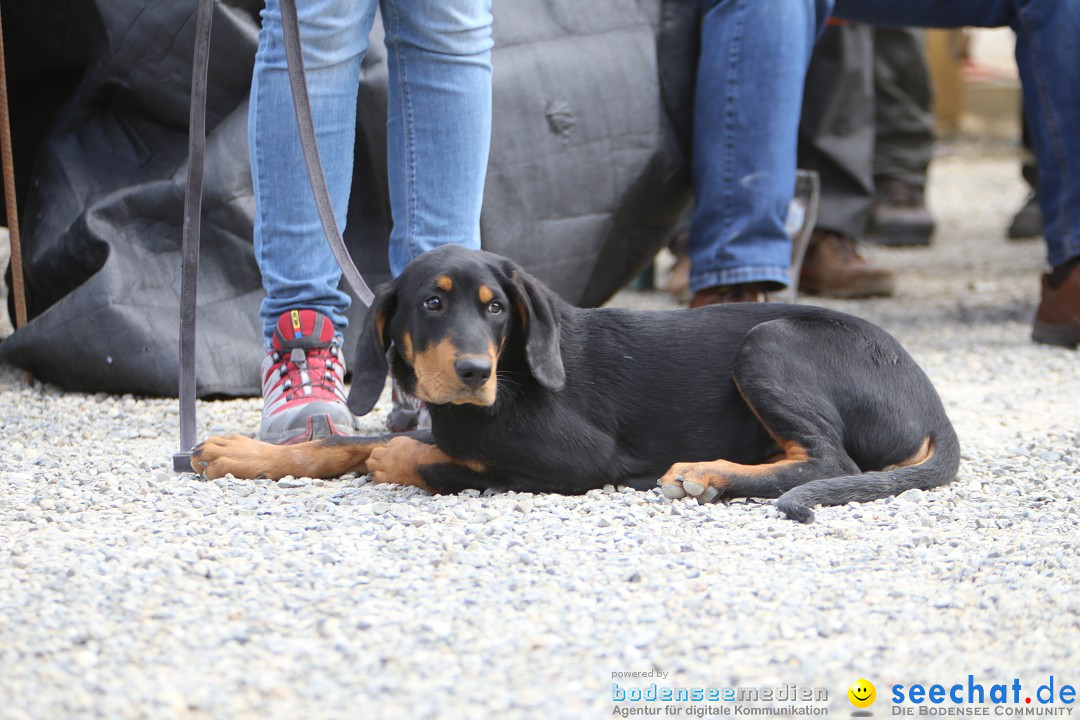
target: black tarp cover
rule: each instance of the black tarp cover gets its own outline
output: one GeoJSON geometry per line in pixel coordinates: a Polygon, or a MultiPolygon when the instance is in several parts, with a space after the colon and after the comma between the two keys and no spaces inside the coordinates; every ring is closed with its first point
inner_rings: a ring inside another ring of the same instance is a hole
{"type": "MultiPolygon", "coordinates": [[[[24,256],[32,321],[0,344],[0,359],[31,370],[39,377],[69,389],[176,395],[180,248],[195,0],[4,0],[1,5],[7,54],[24,256]]],[[[574,304],[599,305],[637,273],[666,240],[689,198],[687,154],[697,20],[696,0],[500,0],[495,4],[494,125],[481,231],[484,248],[512,257],[574,304]]],[[[261,341],[257,311],[262,292],[251,242],[254,205],[247,155],[246,126],[247,97],[257,39],[259,3],[216,0],[213,24],[207,116],[208,137],[198,301],[197,384],[199,396],[258,394],[261,341]]],[[[388,278],[386,247],[390,221],[386,185],[385,138],[386,64],[380,29],[375,27],[358,100],[357,160],[345,239],[371,286],[388,278]]],[[[354,302],[346,345],[347,358],[364,309],[354,302]]]]}

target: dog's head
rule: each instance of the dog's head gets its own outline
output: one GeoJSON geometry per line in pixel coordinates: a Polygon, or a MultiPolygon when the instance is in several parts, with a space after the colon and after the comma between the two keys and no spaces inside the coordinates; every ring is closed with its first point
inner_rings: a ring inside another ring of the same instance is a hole
{"type": "Polygon", "coordinates": [[[406,391],[430,404],[467,404],[493,406],[498,388],[497,373],[500,361],[510,352],[524,358],[526,368],[541,386],[554,391],[561,389],[566,379],[560,353],[558,301],[551,292],[511,261],[494,254],[447,245],[420,256],[407,266],[400,276],[379,288],[360,337],[349,400],[350,409],[359,416],[372,410],[382,390],[388,370],[388,351],[393,345],[395,375],[406,391]]]}

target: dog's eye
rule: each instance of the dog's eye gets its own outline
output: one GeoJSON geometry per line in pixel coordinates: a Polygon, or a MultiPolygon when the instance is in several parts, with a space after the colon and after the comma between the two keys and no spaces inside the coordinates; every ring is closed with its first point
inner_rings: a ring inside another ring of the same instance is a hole
{"type": "Polygon", "coordinates": [[[429,311],[438,311],[442,309],[442,302],[440,298],[436,296],[431,296],[423,302],[423,307],[429,311]]]}
{"type": "Polygon", "coordinates": [[[496,301],[492,301],[488,307],[488,313],[495,315],[499,314],[503,312],[503,306],[500,302],[496,301]]]}

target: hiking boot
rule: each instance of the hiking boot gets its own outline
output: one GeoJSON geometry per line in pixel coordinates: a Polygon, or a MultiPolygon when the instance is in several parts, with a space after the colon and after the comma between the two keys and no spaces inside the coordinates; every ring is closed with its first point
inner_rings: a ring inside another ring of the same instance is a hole
{"type": "Polygon", "coordinates": [[[815,230],[801,272],[799,289],[810,294],[849,299],[893,295],[895,282],[892,271],[871,264],[859,252],[855,240],[829,231],[815,230]]]}
{"type": "Polygon", "coordinates": [[[1080,344],[1080,256],[1043,276],[1041,301],[1038,307],[1032,334],[1033,341],[1040,343],[1075,348],[1080,344]]]}
{"type": "Polygon", "coordinates": [[[273,335],[271,352],[263,359],[262,371],[264,406],[259,439],[273,444],[292,444],[353,430],[355,426],[354,417],[348,407],[343,382],[346,369],[340,349],[335,340],[335,329],[329,318],[317,311],[305,309],[288,311],[280,316],[273,335]]]}
{"type": "Polygon", "coordinates": [[[870,224],[867,233],[867,240],[885,245],[906,246],[928,246],[935,227],[935,223],[926,206],[923,189],[895,178],[883,177],[878,180],[878,195],[871,213],[870,224]]]}
{"type": "Polygon", "coordinates": [[[1022,207],[1013,218],[1007,232],[1008,239],[1015,240],[1034,238],[1041,236],[1043,231],[1043,221],[1041,207],[1036,193],[1031,193],[1022,207]]]}
{"type": "Polygon", "coordinates": [[[406,432],[412,430],[429,430],[431,426],[430,414],[425,403],[419,399],[405,392],[400,386],[396,379],[391,380],[391,393],[392,409],[387,417],[386,424],[388,431],[393,433],[406,432]]]}
{"type": "Polygon", "coordinates": [[[736,284],[710,287],[696,292],[690,302],[690,308],[696,308],[708,305],[747,302],[767,302],[765,285],[761,283],[742,283],[736,284]]]}

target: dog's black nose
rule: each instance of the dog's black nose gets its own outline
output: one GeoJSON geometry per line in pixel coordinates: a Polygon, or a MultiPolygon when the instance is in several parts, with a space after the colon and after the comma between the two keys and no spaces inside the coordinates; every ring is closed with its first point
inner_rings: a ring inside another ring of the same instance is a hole
{"type": "Polygon", "coordinates": [[[488,359],[481,357],[469,357],[455,361],[455,369],[457,374],[462,383],[469,387],[474,389],[479,387],[490,378],[492,368],[492,364],[488,359]]]}

